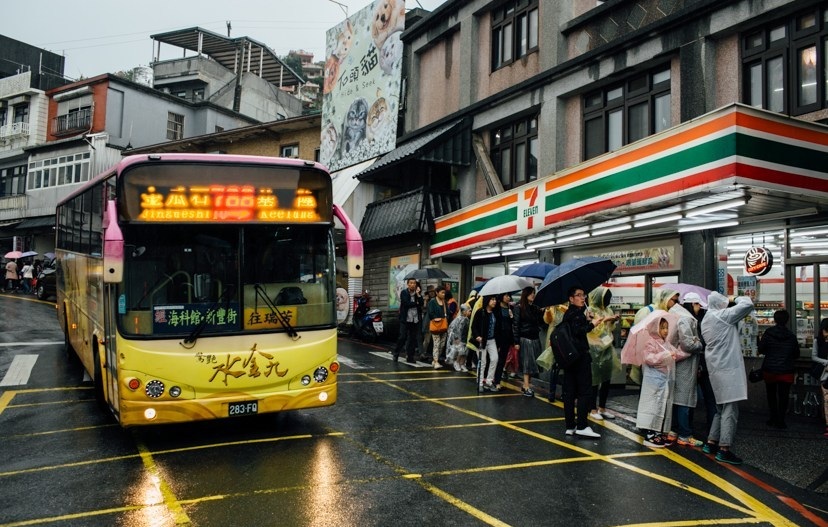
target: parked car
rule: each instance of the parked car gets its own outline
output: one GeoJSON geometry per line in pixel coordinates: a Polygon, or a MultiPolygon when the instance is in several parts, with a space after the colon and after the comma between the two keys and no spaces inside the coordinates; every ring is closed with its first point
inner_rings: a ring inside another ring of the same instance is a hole
{"type": "Polygon", "coordinates": [[[46,263],[40,273],[37,277],[37,281],[35,287],[35,292],[38,299],[45,300],[50,296],[56,295],[56,261],[53,259],[46,263]]]}

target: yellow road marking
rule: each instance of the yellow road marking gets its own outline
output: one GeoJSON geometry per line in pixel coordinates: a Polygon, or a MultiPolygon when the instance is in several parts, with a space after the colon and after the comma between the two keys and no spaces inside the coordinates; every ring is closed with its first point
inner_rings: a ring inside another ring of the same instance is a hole
{"type": "Polygon", "coordinates": [[[0,397],[0,416],[4,411],[8,407],[12,400],[18,392],[16,391],[5,391],[0,397]]]}
{"type": "MultiPolygon", "coordinates": [[[[563,447],[594,459],[602,460],[684,490],[751,516],[747,523],[771,522],[775,525],[795,525],[740,489],[674,452],[667,450],[658,453],[690,470],[748,507],[746,508],[680,482],[653,472],[642,469],[608,456],[603,456],[560,440],[505,422],[450,404],[443,400],[433,400],[434,403],[489,422],[499,424],[504,427],[563,447]]],[[[421,395],[403,388],[394,384],[395,380],[376,379],[372,373],[359,373],[375,382],[389,386],[418,399],[425,399],[421,395]]],[[[640,436],[611,423],[602,423],[605,427],[637,442],[642,443],[640,436]]],[[[552,403],[558,407],[560,403],[552,403]]]]}
{"type": "Polygon", "coordinates": [[[141,441],[136,439],[139,454],[146,470],[148,472],[153,483],[161,494],[164,503],[173,516],[176,525],[183,525],[185,526],[192,525],[189,518],[159,470],[152,455],[146,447],[141,441]]]}

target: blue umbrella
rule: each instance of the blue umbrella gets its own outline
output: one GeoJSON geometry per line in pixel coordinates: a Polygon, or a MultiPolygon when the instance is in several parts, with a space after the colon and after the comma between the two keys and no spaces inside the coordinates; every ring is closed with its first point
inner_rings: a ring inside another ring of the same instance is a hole
{"type": "Polygon", "coordinates": [[[537,262],[529,264],[520,267],[510,274],[522,277],[543,279],[557,266],[553,264],[545,262],[537,262]]]}
{"type": "Polygon", "coordinates": [[[538,307],[543,307],[561,304],[568,302],[568,293],[571,287],[578,287],[587,293],[607,281],[617,266],[609,259],[597,257],[582,257],[573,259],[563,263],[552,271],[546,276],[538,289],[534,302],[538,307]]]}

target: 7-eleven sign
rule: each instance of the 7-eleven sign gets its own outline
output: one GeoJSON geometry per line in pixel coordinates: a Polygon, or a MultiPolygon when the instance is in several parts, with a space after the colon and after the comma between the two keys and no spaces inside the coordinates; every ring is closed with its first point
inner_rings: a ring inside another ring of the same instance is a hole
{"type": "Polygon", "coordinates": [[[543,229],[544,204],[544,200],[540,199],[541,195],[541,185],[533,185],[532,187],[520,191],[518,215],[518,234],[526,234],[539,231],[543,229]]]}

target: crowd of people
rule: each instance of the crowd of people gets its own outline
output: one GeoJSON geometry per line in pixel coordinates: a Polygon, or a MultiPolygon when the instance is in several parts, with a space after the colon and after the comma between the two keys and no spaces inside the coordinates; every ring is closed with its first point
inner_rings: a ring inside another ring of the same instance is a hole
{"type": "Polygon", "coordinates": [[[7,293],[16,293],[21,292],[25,294],[34,294],[34,282],[42,269],[43,263],[41,260],[35,260],[27,259],[19,263],[16,259],[8,259],[4,267],[5,271],[3,286],[0,292],[7,293]]]}
{"type": "MultiPolygon", "coordinates": [[[[537,359],[550,344],[548,336],[562,324],[567,324],[572,343],[579,353],[579,359],[563,368],[562,394],[566,435],[593,438],[601,437],[589,424],[615,418],[606,408],[612,374],[619,367],[614,336],[618,316],[611,309],[612,292],[603,285],[589,292],[575,286],[568,291],[568,304],[543,308],[535,305],[535,287],[525,287],[516,302],[510,294],[479,296],[473,291],[465,302],[458,305],[448,289],[429,286],[424,294],[416,280],[409,280],[400,297],[400,335],[392,354],[396,361],[404,351],[407,362],[430,361],[434,368],[448,367],[460,372],[476,369],[479,392],[500,392],[508,356],[517,354],[517,366],[508,371],[520,382],[522,395],[533,398],[532,378],[539,374],[537,359]]],[[[638,311],[632,325],[641,333],[639,359],[630,361],[630,378],[641,385],[636,420],[646,446],[659,449],[676,444],[701,449],[721,463],[741,464],[743,460],[732,451],[738,427],[739,403],[749,397],[739,326],[754,313],[754,304],[748,296],[731,299],[715,291],[705,299],[692,291],[682,295],[668,286],[655,291],[653,303],[638,311]],[[699,438],[694,434],[693,412],[698,406],[705,410],[706,428],[699,438]]],[[[788,327],[790,316],[783,308],[774,314],[775,326],[765,331],[758,343],[758,354],[763,355],[762,378],[767,388],[768,427],[785,428],[790,388],[794,381],[794,362],[801,355],[797,337],[788,327]]],[[[811,373],[821,384],[826,424],[828,420],[828,318],[819,325],[812,351],[813,368],[811,373]]]]}

